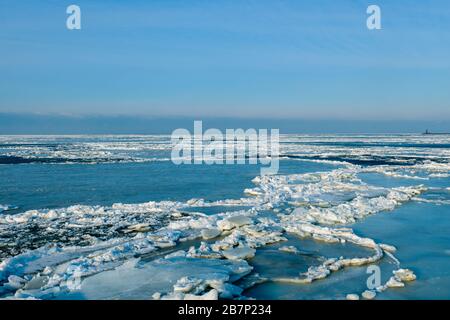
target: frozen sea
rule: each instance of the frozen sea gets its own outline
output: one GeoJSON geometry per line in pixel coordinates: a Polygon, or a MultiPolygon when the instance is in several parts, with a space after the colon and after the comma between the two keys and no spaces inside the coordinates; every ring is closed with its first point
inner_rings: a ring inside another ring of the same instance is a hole
{"type": "Polygon", "coordinates": [[[361,295],[367,289],[368,267],[376,264],[381,270],[381,286],[372,289],[378,299],[450,299],[450,135],[281,135],[280,171],[276,176],[260,176],[259,165],[174,165],[170,159],[171,147],[170,136],[158,135],[134,136],[0,136],[0,298],[72,299],[345,299],[348,293],[361,295]],[[409,269],[417,278],[413,281],[403,281],[392,272],[409,269]]]}

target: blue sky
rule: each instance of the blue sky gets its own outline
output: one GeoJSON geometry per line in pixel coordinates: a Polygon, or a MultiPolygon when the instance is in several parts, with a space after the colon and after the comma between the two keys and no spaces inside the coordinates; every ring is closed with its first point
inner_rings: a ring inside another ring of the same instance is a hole
{"type": "Polygon", "coordinates": [[[0,0],[0,112],[79,115],[123,115],[274,118],[398,120],[450,120],[450,2],[443,0],[374,0],[370,1],[356,0],[271,0],[138,0],[120,1],[112,0],[80,1],[45,0],[35,1],[0,0]],[[369,4],[378,4],[382,10],[382,31],[369,31],[366,27],[366,9],[369,4]],[[66,7],[71,4],[80,5],[82,13],[82,31],[66,30],[66,7]]]}

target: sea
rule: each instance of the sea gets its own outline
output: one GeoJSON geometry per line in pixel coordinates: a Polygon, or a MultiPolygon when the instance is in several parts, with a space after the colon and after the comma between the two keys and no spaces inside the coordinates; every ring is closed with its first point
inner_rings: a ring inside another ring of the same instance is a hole
{"type": "Polygon", "coordinates": [[[162,135],[0,136],[0,297],[8,299],[26,298],[49,299],[343,299],[357,296],[362,299],[372,292],[376,299],[450,299],[450,135],[310,135],[290,134],[280,136],[279,172],[275,175],[261,176],[260,164],[174,164],[171,160],[171,136],[162,135]],[[399,276],[400,272],[414,274],[408,280],[399,276]]]}

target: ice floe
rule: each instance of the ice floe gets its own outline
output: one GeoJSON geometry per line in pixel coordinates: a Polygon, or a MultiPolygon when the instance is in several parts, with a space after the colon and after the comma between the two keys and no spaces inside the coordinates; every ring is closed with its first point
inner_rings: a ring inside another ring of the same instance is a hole
{"type": "Polygon", "coordinates": [[[416,275],[411,270],[407,269],[397,269],[393,271],[393,274],[385,284],[376,289],[378,292],[382,292],[389,288],[402,288],[405,286],[405,282],[410,282],[416,280],[416,275]]]}
{"type": "Polygon", "coordinates": [[[225,258],[233,260],[239,260],[248,259],[254,257],[256,250],[248,247],[237,247],[235,248],[231,248],[226,250],[222,252],[225,258]]]}
{"type": "Polygon", "coordinates": [[[221,234],[221,231],[217,229],[202,229],[201,234],[203,238],[203,239],[207,240],[210,239],[215,238],[221,234]]]}
{"type": "Polygon", "coordinates": [[[363,298],[367,300],[371,300],[375,298],[376,296],[376,291],[372,290],[368,290],[364,291],[361,295],[363,298]]]}
{"type": "Polygon", "coordinates": [[[281,246],[283,247],[279,247],[278,250],[285,252],[294,253],[298,253],[299,251],[296,247],[292,246],[281,246]]]}

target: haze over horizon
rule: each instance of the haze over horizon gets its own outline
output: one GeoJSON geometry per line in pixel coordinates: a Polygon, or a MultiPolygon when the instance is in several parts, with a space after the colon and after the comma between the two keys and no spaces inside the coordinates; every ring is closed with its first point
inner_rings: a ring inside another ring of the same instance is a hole
{"type": "Polygon", "coordinates": [[[284,118],[218,117],[186,117],[178,116],[164,117],[123,115],[119,116],[91,115],[76,116],[70,115],[56,115],[0,113],[0,134],[143,134],[169,134],[177,128],[183,128],[193,131],[194,121],[199,120],[203,121],[204,130],[211,128],[217,128],[223,130],[233,128],[279,129],[281,134],[387,134],[419,134],[427,130],[434,132],[450,132],[450,120],[393,120],[309,119],[294,118],[288,119],[284,118]]]}

